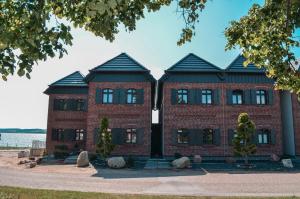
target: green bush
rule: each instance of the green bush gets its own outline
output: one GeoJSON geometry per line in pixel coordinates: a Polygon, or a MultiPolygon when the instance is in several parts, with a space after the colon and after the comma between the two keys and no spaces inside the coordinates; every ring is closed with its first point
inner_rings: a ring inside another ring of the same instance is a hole
{"type": "Polygon", "coordinates": [[[97,158],[97,154],[95,153],[89,153],[88,156],[89,156],[89,160],[92,161],[96,160],[97,158]]]}

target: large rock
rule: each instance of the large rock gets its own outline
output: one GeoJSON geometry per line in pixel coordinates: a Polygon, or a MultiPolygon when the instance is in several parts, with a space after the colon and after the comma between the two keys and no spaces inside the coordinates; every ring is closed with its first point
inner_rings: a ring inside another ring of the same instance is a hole
{"type": "Polygon", "coordinates": [[[30,161],[29,163],[26,163],[26,167],[29,168],[33,168],[38,164],[34,161],[30,161]]]}
{"type": "Polygon", "coordinates": [[[113,158],[109,158],[107,161],[108,166],[111,168],[117,169],[125,167],[126,163],[123,157],[111,157],[113,158]]]}
{"type": "Polygon", "coordinates": [[[77,159],[77,166],[80,167],[84,167],[89,166],[89,162],[88,153],[87,151],[82,151],[79,155],[77,159]]]}
{"type": "Polygon", "coordinates": [[[190,159],[187,157],[182,157],[178,159],[177,159],[172,162],[172,166],[179,169],[188,168],[190,165],[190,159]]]}
{"type": "Polygon", "coordinates": [[[284,167],[289,168],[293,168],[294,167],[292,162],[291,159],[282,159],[282,163],[284,167]]]}

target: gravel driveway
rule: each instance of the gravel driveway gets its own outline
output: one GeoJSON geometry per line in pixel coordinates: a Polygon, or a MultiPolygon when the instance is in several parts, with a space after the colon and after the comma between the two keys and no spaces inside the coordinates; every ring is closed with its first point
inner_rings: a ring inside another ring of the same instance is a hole
{"type": "Polygon", "coordinates": [[[241,173],[237,174],[221,173],[208,173],[202,170],[183,170],[179,171],[169,170],[115,170],[105,169],[97,170],[93,168],[80,168],[70,165],[52,165],[38,166],[32,169],[26,169],[10,162],[17,162],[17,158],[8,157],[0,153],[0,186],[14,186],[32,188],[62,190],[88,191],[99,192],[119,193],[142,194],[160,194],[183,195],[198,195],[221,196],[270,196],[293,195],[300,196],[300,173],[241,173]]]}
{"type": "Polygon", "coordinates": [[[140,170],[136,171],[126,170],[102,170],[97,173],[92,175],[84,174],[72,174],[31,172],[31,170],[22,170],[0,167],[0,185],[14,186],[32,188],[63,190],[90,191],[97,192],[123,193],[138,194],[161,194],[184,195],[198,195],[231,196],[258,196],[293,195],[300,196],[300,173],[249,174],[204,173],[203,171],[172,171],[168,170],[162,171],[148,171],[140,170]]]}

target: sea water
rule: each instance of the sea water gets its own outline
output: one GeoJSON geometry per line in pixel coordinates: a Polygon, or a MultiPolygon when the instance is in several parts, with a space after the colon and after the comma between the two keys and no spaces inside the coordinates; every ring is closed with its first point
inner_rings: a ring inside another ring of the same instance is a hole
{"type": "Polygon", "coordinates": [[[45,141],[46,139],[46,134],[40,134],[22,133],[1,133],[0,146],[1,147],[31,147],[33,139],[34,140],[45,141]]]}

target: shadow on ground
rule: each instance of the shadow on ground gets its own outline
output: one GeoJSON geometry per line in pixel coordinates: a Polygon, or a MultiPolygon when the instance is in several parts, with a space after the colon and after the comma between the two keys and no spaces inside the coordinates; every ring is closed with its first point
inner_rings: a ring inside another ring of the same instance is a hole
{"type": "Polygon", "coordinates": [[[170,177],[189,176],[199,176],[207,174],[203,170],[193,169],[176,170],[170,169],[152,169],[154,170],[141,169],[135,170],[137,169],[112,169],[104,168],[102,169],[97,169],[97,173],[91,176],[94,177],[101,177],[107,179],[111,179],[132,178],[143,178],[164,177],[170,177]]]}

